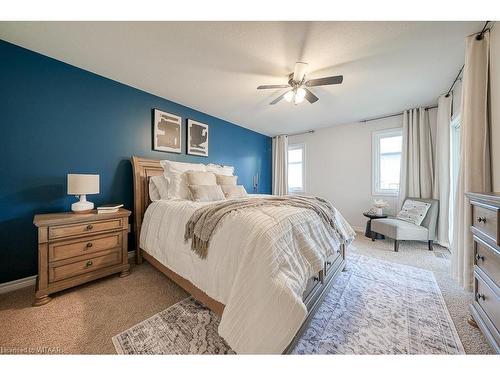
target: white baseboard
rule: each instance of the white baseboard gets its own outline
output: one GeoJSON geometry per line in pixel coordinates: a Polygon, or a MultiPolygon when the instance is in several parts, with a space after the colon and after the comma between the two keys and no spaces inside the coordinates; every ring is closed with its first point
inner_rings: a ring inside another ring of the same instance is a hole
{"type": "MultiPolygon", "coordinates": [[[[0,284],[0,294],[2,294],[16,290],[34,285],[35,285],[37,275],[32,275],[34,276],[31,276],[3,283],[0,284]]],[[[128,258],[130,259],[135,257],[135,250],[128,252],[128,258]]]]}
{"type": "Polygon", "coordinates": [[[365,232],[365,228],[363,227],[355,226],[351,226],[354,231],[356,232],[363,233],[365,232]]]}

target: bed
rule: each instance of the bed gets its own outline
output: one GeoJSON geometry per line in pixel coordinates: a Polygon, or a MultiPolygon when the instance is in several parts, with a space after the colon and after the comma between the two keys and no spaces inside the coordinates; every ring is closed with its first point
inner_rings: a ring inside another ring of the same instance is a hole
{"type": "MultiPolygon", "coordinates": [[[[206,203],[178,199],[150,202],[148,185],[150,177],[164,174],[159,160],[146,159],[134,156],[132,160],[134,183],[134,220],[136,239],[136,261],[139,265],[144,259],[220,317],[219,333],[237,353],[286,353],[290,351],[331,286],[339,272],[345,268],[345,251],[349,241],[340,242],[326,231],[320,230],[315,212],[294,207],[268,207],[231,213],[218,228],[210,243],[210,249],[206,258],[201,258],[191,250],[190,245],[184,239],[185,224],[193,212],[206,203]]],[[[345,222],[347,232],[353,231],[338,213],[338,220],[345,222]]]]}

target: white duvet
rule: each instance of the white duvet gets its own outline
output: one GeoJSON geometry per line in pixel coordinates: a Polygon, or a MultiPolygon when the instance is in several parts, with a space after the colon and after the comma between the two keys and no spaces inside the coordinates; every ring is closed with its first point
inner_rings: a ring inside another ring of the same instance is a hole
{"type": "Polygon", "coordinates": [[[196,209],[206,204],[187,200],[174,199],[153,202],[145,213],[140,236],[140,247],[163,264],[192,283],[211,297],[225,305],[218,332],[237,353],[281,353],[288,345],[304,320],[307,312],[302,297],[308,279],[321,270],[325,260],[339,248],[344,237],[349,241],[354,237],[354,232],[337,211],[335,220],[342,235],[325,227],[318,215],[311,210],[289,207],[261,207],[233,212],[218,226],[210,242],[207,258],[201,259],[190,249],[190,242],[184,242],[185,224],[196,209]]]}

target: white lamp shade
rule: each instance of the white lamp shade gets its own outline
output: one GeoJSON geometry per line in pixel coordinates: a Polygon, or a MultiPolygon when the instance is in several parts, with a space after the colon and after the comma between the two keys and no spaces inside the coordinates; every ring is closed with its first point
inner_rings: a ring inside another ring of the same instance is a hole
{"type": "Polygon", "coordinates": [[[93,174],[68,174],[67,177],[68,189],[67,191],[69,195],[76,195],[95,194],[99,194],[99,175],[93,174]]]}

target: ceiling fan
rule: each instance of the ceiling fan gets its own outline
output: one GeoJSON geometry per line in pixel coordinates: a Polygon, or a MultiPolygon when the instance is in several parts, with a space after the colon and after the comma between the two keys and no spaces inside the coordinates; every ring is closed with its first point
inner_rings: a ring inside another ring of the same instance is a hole
{"type": "Polygon", "coordinates": [[[288,84],[278,85],[262,85],[257,87],[257,89],[273,89],[288,88],[290,89],[272,101],[269,105],[273,105],[284,99],[289,102],[292,102],[297,105],[305,99],[312,104],[320,99],[310,91],[308,87],[322,86],[326,85],[341,84],[343,80],[343,75],[326,77],[308,80],[306,82],[305,78],[308,64],[304,62],[296,62],[294,72],[290,74],[288,84]]]}

